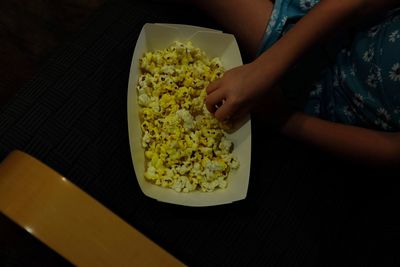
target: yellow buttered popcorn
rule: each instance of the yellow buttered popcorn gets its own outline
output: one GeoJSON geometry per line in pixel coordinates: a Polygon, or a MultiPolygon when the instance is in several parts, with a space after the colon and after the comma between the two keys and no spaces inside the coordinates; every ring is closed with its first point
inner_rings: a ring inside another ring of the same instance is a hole
{"type": "Polygon", "coordinates": [[[184,43],[176,41],[169,48],[145,53],[139,61],[140,68],[142,73],[138,80],[137,88],[140,113],[142,136],[142,146],[145,150],[146,164],[145,178],[149,181],[160,186],[173,189],[178,192],[189,192],[199,190],[205,192],[228,187],[227,178],[231,170],[239,167],[239,162],[232,153],[233,145],[222,130],[222,126],[208,111],[205,106],[206,88],[210,82],[221,77],[224,71],[222,64],[219,58],[210,59],[202,50],[193,46],[191,42],[184,43]]]}

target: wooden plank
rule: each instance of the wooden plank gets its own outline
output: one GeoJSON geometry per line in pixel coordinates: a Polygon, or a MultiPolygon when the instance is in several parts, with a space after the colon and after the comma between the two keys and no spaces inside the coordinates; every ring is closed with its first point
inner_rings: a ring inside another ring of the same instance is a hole
{"type": "Polygon", "coordinates": [[[184,264],[121,219],[90,196],[56,172],[34,158],[20,151],[13,151],[0,165],[0,211],[73,264],[79,266],[183,266],[184,264]]]}

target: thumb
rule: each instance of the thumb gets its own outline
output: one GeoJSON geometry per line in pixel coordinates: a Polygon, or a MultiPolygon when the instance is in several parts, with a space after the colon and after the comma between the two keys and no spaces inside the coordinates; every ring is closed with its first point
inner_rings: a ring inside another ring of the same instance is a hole
{"type": "Polygon", "coordinates": [[[234,106],[228,101],[230,100],[226,100],[216,111],[214,115],[219,121],[223,122],[229,120],[235,111],[234,106]]]}

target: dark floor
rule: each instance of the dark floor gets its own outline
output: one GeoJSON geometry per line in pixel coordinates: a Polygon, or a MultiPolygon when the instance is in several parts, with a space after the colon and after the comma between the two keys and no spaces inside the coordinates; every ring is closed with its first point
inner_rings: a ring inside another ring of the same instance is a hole
{"type": "MultiPolygon", "coordinates": [[[[60,0],[56,1],[42,0],[0,0],[0,108],[13,97],[21,86],[34,77],[48,57],[70,39],[83,27],[90,16],[106,0],[60,0]]],[[[23,250],[23,253],[39,261],[44,259],[57,265],[64,264],[54,253],[39,246],[37,241],[23,231],[0,213],[0,226],[1,246],[10,248],[3,251],[2,258],[7,257],[7,262],[12,263],[14,258],[16,262],[22,262],[15,250],[23,250]],[[36,244],[29,247],[25,244],[36,244]],[[33,251],[28,249],[38,247],[33,251]]]]}
{"type": "Polygon", "coordinates": [[[49,56],[73,36],[80,29],[84,26],[89,17],[105,0],[60,0],[56,1],[42,0],[0,0],[0,107],[6,103],[15,95],[16,91],[35,75],[49,56]]]}

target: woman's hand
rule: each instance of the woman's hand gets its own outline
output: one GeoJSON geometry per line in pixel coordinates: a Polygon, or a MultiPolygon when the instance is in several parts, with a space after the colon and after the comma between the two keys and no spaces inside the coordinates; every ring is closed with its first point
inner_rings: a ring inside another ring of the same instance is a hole
{"type": "MultiPolygon", "coordinates": [[[[273,87],[276,82],[273,78],[269,79],[266,79],[266,67],[263,68],[258,66],[255,62],[253,62],[232,69],[226,72],[223,77],[211,83],[207,89],[206,106],[209,111],[214,114],[217,119],[222,122],[229,120],[234,121],[248,115],[252,109],[268,92],[273,87]]],[[[274,77],[273,75],[269,75],[267,76],[274,77]]]]}

